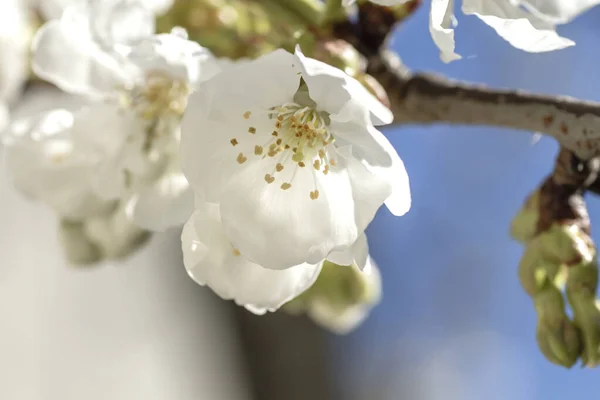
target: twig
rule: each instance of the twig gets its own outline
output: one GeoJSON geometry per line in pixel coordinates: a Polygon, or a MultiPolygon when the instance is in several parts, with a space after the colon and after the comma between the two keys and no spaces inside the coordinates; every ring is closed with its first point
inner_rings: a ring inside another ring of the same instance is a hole
{"type": "Polygon", "coordinates": [[[451,80],[440,76],[429,74],[412,74],[402,67],[396,55],[386,50],[369,59],[368,70],[387,90],[395,117],[395,123],[414,124],[447,123],[452,124],[496,126],[544,133],[553,137],[564,147],[572,151],[582,159],[589,159],[600,154],[600,103],[581,100],[571,97],[534,94],[519,90],[492,89],[482,85],[475,85],[451,80]]]}

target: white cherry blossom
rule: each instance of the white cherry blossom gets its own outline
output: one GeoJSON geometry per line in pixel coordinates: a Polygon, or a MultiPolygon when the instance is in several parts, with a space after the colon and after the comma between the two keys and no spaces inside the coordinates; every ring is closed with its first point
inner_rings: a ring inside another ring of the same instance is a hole
{"type": "Polygon", "coordinates": [[[220,69],[210,52],[194,42],[188,41],[186,32],[178,28],[169,34],[153,35],[153,15],[138,2],[125,0],[112,0],[101,6],[99,2],[86,6],[79,3],[66,9],[62,19],[48,22],[35,37],[33,66],[36,73],[68,92],[90,96],[96,101],[79,112],[73,127],[73,142],[80,152],[94,162],[95,168],[90,177],[91,184],[98,195],[108,200],[128,200],[130,215],[141,227],[153,230],[163,230],[169,227],[183,224],[193,209],[193,196],[179,168],[179,123],[187,102],[188,95],[201,80],[208,79],[220,69]]]}
{"type": "Polygon", "coordinates": [[[402,162],[390,143],[372,124],[371,120],[388,123],[392,120],[391,112],[374,98],[355,80],[336,68],[306,57],[297,49],[295,55],[281,49],[226,70],[201,85],[197,93],[192,95],[182,123],[182,167],[193,189],[203,200],[219,204],[224,231],[236,248],[250,260],[266,268],[283,269],[304,263],[316,264],[335,251],[347,251],[356,241],[384,202],[395,216],[404,214],[410,208],[410,192],[408,178],[402,162]]]}

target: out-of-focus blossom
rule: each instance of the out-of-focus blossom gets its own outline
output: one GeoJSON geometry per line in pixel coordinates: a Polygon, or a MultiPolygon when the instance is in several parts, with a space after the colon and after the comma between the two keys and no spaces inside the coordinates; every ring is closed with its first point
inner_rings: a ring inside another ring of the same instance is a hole
{"type": "MultiPolygon", "coordinates": [[[[64,11],[70,6],[78,2],[83,3],[93,4],[94,2],[99,4],[104,3],[108,3],[114,0],[87,0],[27,0],[30,7],[38,11],[45,20],[59,19],[64,11]]],[[[139,1],[147,8],[157,15],[159,15],[167,11],[173,4],[174,0],[131,0],[131,2],[139,1]]]]}
{"type": "Polygon", "coordinates": [[[153,35],[153,15],[138,1],[112,0],[105,3],[78,3],[67,8],[61,19],[46,23],[37,34],[34,41],[33,69],[38,75],[71,93],[86,95],[97,100],[78,112],[73,125],[71,139],[79,154],[93,163],[93,172],[88,176],[95,194],[106,200],[128,201],[128,214],[141,227],[153,230],[163,230],[169,227],[183,224],[193,210],[193,197],[186,180],[179,169],[179,122],[186,106],[188,96],[198,83],[213,76],[220,68],[209,51],[188,40],[185,31],[174,29],[172,33],[153,35]]]}
{"type": "Polygon", "coordinates": [[[294,314],[305,313],[318,324],[335,333],[345,334],[356,328],[367,318],[370,311],[381,300],[381,279],[379,271],[372,259],[367,257],[362,272],[356,262],[349,266],[336,265],[325,261],[321,273],[312,287],[294,300],[284,305],[284,309],[294,314]]]}
{"type": "Polygon", "coordinates": [[[28,75],[28,57],[29,51],[28,47],[30,37],[28,16],[22,0],[4,0],[0,2],[0,131],[6,127],[9,120],[8,105],[13,102],[21,91],[28,75]]]}

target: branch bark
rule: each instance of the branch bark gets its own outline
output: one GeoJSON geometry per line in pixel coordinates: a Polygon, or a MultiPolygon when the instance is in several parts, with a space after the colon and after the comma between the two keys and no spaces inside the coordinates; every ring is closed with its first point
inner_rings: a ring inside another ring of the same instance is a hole
{"type": "MultiPolygon", "coordinates": [[[[600,154],[600,103],[563,96],[540,95],[519,90],[503,90],[451,80],[434,74],[413,73],[403,66],[397,55],[384,49],[386,40],[398,20],[390,8],[367,3],[359,10],[358,22],[343,21],[333,27],[334,35],[352,44],[368,61],[367,73],[371,75],[386,89],[395,118],[395,124],[431,124],[435,123],[494,126],[542,133],[553,137],[565,148],[575,153],[579,158],[587,160],[600,154]]],[[[421,3],[415,0],[414,7],[421,3]]]]}
{"type": "Polygon", "coordinates": [[[376,78],[387,91],[395,118],[395,123],[410,124],[427,124],[438,123],[495,126],[543,133],[552,136],[564,147],[572,151],[581,159],[589,159],[600,154],[600,103],[581,100],[572,97],[541,95],[518,90],[491,89],[483,85],[476,85],[452,80],[432,74],[413,74],[404,68],[395,54],[388,51],[382,51],[376,55],[370,57],[367,72],[376,78]]]}

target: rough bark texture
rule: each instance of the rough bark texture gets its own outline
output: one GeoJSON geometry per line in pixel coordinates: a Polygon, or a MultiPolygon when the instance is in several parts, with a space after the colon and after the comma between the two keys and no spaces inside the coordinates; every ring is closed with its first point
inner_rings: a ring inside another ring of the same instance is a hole
{"type": "Polygon", "coordinates": [[[396,123],[417,124],[446,123],[450,124],[495,126],[544,133],[557,139],[562,146],[572,151],[584,160],[600,154],[600,103],[585,101],[565,96],[550,96],[530,93],[518,90],[491,89],[483,85],[467,84],[431,74],[412,74],[402,67],[396,55],[387,51],[383,51],[369,59],[368,73],[372,75],[387,89],[396,123]]]}

